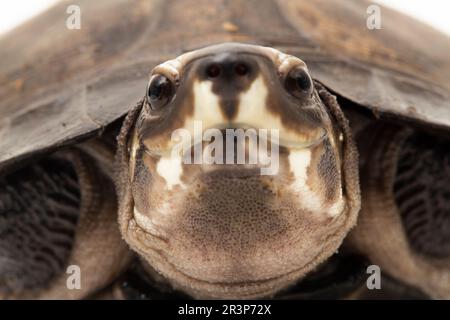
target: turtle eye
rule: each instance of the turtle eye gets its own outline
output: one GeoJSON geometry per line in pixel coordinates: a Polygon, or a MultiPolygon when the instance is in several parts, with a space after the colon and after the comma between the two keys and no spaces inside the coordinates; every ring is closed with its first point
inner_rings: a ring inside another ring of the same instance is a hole
{"type": "Polygon", "coordinates": [[[166,77],[162,75],[154,75],[150,80],[149,85],[147,91],[147,99],[150,106],[152,110],[157,110],[166,105],[171,99],[173,95],[174,89],[173,83],[166,77]]]}
{"type": "Polygon", "coordinates": [[[288,92],[299,98],[302,97],[308,96],[312,94],[313,85],[312,80],[307,71],[302,68],[295,68],[289,72],[285,79],[285,86],[288,92]]]}

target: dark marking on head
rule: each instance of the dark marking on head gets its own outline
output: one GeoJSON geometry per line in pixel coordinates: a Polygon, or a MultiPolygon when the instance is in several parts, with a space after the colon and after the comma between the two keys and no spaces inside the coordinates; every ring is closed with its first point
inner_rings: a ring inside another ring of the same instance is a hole
{"type": "Polygon", "coordinates": [[[257,56],[243,53],[221,53],[204,59],[196,64],[198,76],[201,81],[212,81],[212,90],[219,98],[222,112],[227,119],[233,120],[237,114],[238,110],[239,95],[247,90],[260,72],[260,64],[258,61],[257,56]]]}

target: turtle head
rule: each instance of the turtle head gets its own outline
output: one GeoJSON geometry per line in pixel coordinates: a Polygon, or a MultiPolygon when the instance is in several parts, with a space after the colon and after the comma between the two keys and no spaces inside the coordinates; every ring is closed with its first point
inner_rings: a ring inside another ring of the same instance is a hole
{"type": "Polygon", "coordinates": [[[245,298],[271,295],[302,277],[335,252],[354,221],[358,205],[348,199],[345,186],[348,177],[357,177],[355,163],[349,164],[345,140],[350,139],[339,120],[322,99],[304,61],[271,48],[243,44],[227,43],[190,52],[156,67],[151,72],[145,100],[128,118],[122,132],[119,153],[119,181],[120,223],[124,238],[144,260],[177,287],[197,297],[222,298],[245,298]]]}

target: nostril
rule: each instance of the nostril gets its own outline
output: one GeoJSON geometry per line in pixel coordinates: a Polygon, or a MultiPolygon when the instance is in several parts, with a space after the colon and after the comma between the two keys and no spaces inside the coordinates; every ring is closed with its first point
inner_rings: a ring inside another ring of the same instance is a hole
{"type": "Polygon", "coordinates": [[[221,72],[221,69],[219,65],[215,64],[212,64],[208,66],[206,70],[206,73],[209,78],[215,78],[219,76],[221,72]]]}
{"type": "Polygon", "coordinates": [[[234,68],[236,74],[240,76],[244,76],[248,74],[249,70],[248,66],[246,64],[242,63],[237,63],[234,68]]]}

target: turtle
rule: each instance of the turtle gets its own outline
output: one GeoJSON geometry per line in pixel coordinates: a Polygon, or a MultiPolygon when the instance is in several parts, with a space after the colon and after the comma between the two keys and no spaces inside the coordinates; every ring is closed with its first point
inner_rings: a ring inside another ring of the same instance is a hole
{"type": "Polygon", "coordinates": [[[283,298],[450,298],[450,75],[450,38],[424,24],[381,6],[381,29],[369,29],[366,24],[368,1],[285,0],[169,0],[165,1],[79,0],[81,29],[66,28],[67,3],[60,3],[0,38],[0,297],[4,299],[163,298],[212,298],[216,299],[283,298]],[[369,273],[380,276],[375,288],[369,287],[369,273]]]}

